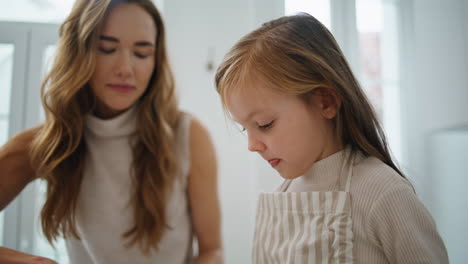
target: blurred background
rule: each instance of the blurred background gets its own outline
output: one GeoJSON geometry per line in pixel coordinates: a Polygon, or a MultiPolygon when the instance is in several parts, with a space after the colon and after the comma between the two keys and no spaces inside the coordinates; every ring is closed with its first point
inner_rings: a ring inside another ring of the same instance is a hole
{"type": "MultiPolygon", "coordinates": [[[[464,263],[468,257],[467,197],[468,179],[468,19],[468,1],[462,0],[190,0],[156,0],[156,4],[162,12],[167,27],[170,58],[175,74],[181,107],[197,116],[209,129],[216,146],[219,164],[219,187],[223,217],[223,237],[227,263],[249,263],[257,196],[259,192],[273,190],[282,180],[260,157],[247,151],[247,140],[225,117],[214,87],[214,73],[224,54],[242,36],[266,21],[287,14],[306,11],[322,21],[336,37],[378,114],[387,134],[393,154],[408,177],[412,181],[419,196],[432,214],[447,246],[451,263],[464,263]]],[[[59,25],[71,10],[74,0],[0,0],[0,145],[20,131],[38,124],[44,119],[39,99],[39,85],[54,53],[59,25]]],[[[51,248],[40,233],[38,213],[43,202],[44,185],[40,181],[30,185],[0,215],[0,245],[30,253],[50,257],[62,264],[68,263],[63,241],[59,241],[56,248],[51,248]]]]}

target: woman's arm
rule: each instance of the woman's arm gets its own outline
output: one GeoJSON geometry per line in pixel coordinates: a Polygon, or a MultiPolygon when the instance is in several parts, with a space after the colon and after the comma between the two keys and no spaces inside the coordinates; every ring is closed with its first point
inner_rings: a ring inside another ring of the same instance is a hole
{"type": "Polygon", "coordinates": [[[2,247],[0,247],[0,264],[57,264],[56,262],[47,258],[32,255],[24,253],[10,249],[2,247]]]}
{"type": "Polygon", "coordinates": [[[197,120],[193,120],[191,125],[190,134],[190,144],[191,166],[188,184],[189,199],[190,199],[192,223],[194,227],[194,231],[198,242],[199,254],[195,262],[196,264],[209,263],[223,263],[221,233],[221,219],[220,210],[217,187],[217,165],[215,151],[208,132],[197,120]]]}
{"type": "MultiPolygon", "coordinates": [[[[23,189],[26,185],[35,179],[35,173],[31,166],[29,156],[29,151],[30,145],[35,135],[40,128],[36,127],[22,132],[16,135],[0,148],[0,211],[4,209],[23,189]]],[[[24,253],[14,250],[2,247],[0,247],[0,264],[55,264],[57,263],[49,259],[24,253]]]]}
{"type": "Polygon", "coordinates": [[[0,149],[0,211],[4,209],[23,189],[26,185],[35,179],[35,173],[31,166],[29,156],[29,149],[32,141],[35,135],[40,128],[36,127],[22,132],[13,137],[4,145],[0,149]]]}

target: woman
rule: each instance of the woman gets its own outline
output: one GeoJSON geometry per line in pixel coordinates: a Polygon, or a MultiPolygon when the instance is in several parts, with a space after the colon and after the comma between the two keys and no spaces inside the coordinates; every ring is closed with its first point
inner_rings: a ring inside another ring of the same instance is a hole
{"type": "MultiPolygon", "coordinates": [[[[4,208],[27,184],[40,177],[47,182],[47,198],[41,213],[42,230],[50,243],[62,234],[65,238],[71,263],[192,263],[193,234],[198,242],[198,255],[194,263],[221,263],[220,212],[217,194],[215,153],[208,132],[198,121],[178,109],[174,92],[174,83],[167,59],[164,27],[159,13],[150,0],[114,0],[102,1],[78,0],[69,16],[61,27],[56,60],[42,87],[42,98],[47,117],[44,124],[15,136],[0,150],[0,209],[4,208]]],[[[0,263],[54,263],[49,260],[0,247],[0,263]]]]}

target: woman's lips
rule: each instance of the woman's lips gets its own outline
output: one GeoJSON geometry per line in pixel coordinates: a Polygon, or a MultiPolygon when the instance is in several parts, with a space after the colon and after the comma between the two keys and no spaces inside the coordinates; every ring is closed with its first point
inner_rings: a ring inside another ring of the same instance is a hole
{"type": "Polygon", "coordinates": [[[279,159],[272,159],[268,160],[268,161],[273,168],[275,168],[279,164],[281,160],[279,159]]]}
{"type": "Polygon", "coordinates": [[[113,90],[124,93],[127,93],[132,91],[136,89],[136,87],[132,85],[120,84],[109,84],[108,86],[113,90]]]}

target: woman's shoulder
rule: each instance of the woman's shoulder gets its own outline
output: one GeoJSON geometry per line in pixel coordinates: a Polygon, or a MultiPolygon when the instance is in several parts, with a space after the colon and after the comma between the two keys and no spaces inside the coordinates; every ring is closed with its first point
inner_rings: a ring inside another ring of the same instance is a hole
{"type": "Polygon", "coordinates": [[[204,150],[211,145],[211,139],[210,134],[208,130],[204,124],[194,114],[187,112],[182,111],[180,114],[176,131],[176,145],[179,152],[182,156],[180,157],[186,159],[191,159],[194,157],[193,154],[199,154],[204,150]]]}
{"type": "Polygon", "coordinates": [[[185,111],[181,110],[179,113],[179,119],[178,117],[179,123],[184,122],[190,122],[194,119],[194,115],[192,113],[185,111]]]}
{"type": "Polygon", "coordinates": [[[195,137],[204,136],[208,135],[208,131],[205,125],[201,122],[199,118],[198,118],[192,113],[184,111],[181,111],[178,120],[178,124],[177,129],[179,134],[181,134],[185,137],[191,138],[195,137]]]}

